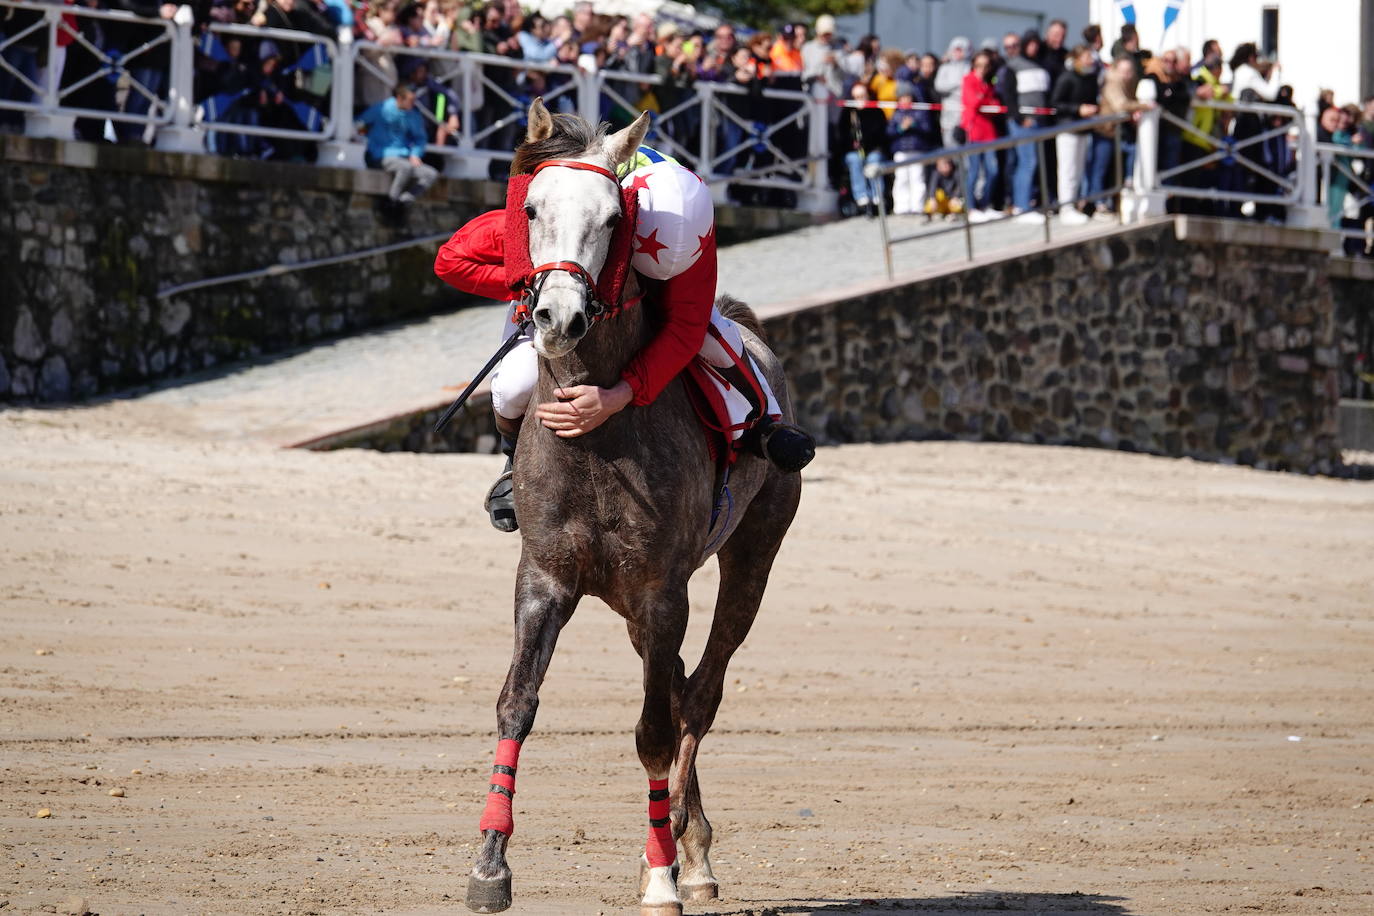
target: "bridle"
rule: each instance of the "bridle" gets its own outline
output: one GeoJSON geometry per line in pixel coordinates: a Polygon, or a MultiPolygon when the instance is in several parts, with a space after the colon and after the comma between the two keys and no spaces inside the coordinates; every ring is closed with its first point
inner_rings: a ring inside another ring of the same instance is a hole
{"type": "MultiPolygon", "coordinates": [[[[614,304],[603,302],[597,291],[597,279],[579,262],[563,259],[533,267],[524,279],[520,299],[516,305],[512,321],[522,326],[532,320],[532,313],[537,305],[544,285],[550,273],[560,270],[567,273],[584,286],[585,312],[591,322],[614,318],[623,310],[639,303],[643,296],[635,296],[623,302],[614,304]]],[[[545,168],[553,167],[568,168],[596,173],[608,179],[620,192],[620,181],[611,170],[592,163],[566,159],[549,159],[537,165],[531,173],[532,178],[545,168]]]]}

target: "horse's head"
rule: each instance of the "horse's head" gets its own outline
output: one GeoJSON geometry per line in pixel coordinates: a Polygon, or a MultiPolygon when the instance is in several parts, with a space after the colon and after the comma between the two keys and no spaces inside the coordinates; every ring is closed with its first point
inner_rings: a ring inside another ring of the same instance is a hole
{"type": "Polygon", "coordinates": [[[558,358],[570,353],[590,328],[589,301],[606,260],[613,231],[622,214],[621,187],[614,177],[615,167],[629,160],[641,144],[649,125],[647,112],[623,130],[607,136],[573,115],[551,116],[539,98],[530,105],[526,138],[517,152],[515,168],[533,172],[539,163],[552,159],[586,163],[596,169],[551,166],[537,170],[528,187],[524,209],[529,220],[529,257],[534,266],[571,262],[571,266],[548,270],[538,281],[539,294],[533,313],[535,349],[545,358],[558,358]]]}

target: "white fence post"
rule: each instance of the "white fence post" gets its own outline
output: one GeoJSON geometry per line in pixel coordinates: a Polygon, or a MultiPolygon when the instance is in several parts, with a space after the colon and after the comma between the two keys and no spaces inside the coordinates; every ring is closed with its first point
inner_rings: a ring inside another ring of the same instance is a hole
{"type": "Polygon", "coordinates": [[[155,145],[157,149],[174,152],[196,153],[205,151],[204,137],[192,127],[194,108],[194,46],[191,33],[194,18],[190,6],[181,5],[174,16],[175,36],[170,53],[170,65],[168,101],[173,117],[172,124],[157,130],[155,145]]]}
{"type": "Polygon", "coordinates": [[[358,169],[365,168],[364,145],[354,141],[354,120],[353,111],[357,53],[351,28],[340,27],[337,32],[337,55],[333,65],[330,105],[330,137],[320,145],[319,164],[358,169]]]}
{"type": "Polygon", "coordinates": [[[57,33],[61,15],[59,7],[50,6],[43,12],[46,23],[49,64],[46,69],[41,102],[41,110],[37,112],[27,112],[25,116],[25,132],[28,136],[71,140],[74,135],[74,117],[60,113],[59,87],[61,75],[54,63],[57,59],[57,33]]]}
{"type": "Polygon", "coordinates": [[[1166,195],[1159,189],[1158,170],[1158,144],[1160,117],[1160,108],[1156,105],[1142,112],[1137,129],[1137,147],[1132,190],[1122,192],[1122,206],[1128,222],[1152,216],[1163,215],[1166,211],[1166,195]]]}
{"type": "Polygon", "coordinates": [[[829,151],[829,112],[826,100],[814,98],[805,104],[809,107],[808,120],[808,161],[807,165],[808,189],[797,193],[797,209],[813,214],[837,213],[838,193],[830,188],[828,179],[829,151]]]}
{"type": "Polygon", "coordinates": [[[1317,204],[1317,193],[1321,172],[1316,146],[1317,115],[1315,109],[1310,112],[1303,110],[1301,119],[1297,119],[1299,135],[1297,170],[1296,176],[1299,186],[1299,204],[1287,208],[1287,225],[1312,229],[1329,228],[1326,208],[1317,204]]]}

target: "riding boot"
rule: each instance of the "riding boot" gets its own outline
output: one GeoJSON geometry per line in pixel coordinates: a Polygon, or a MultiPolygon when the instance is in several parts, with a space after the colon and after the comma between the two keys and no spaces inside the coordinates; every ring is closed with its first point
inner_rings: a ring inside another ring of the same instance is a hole
{"type": "Polygon", "coordinates": [[[815,440],[797,425],[782,422],[765,415],[750,432],[750,447],[752,451],[768,460],[782,470],[788,472],[797,472],[807,466],[815,457],[815,440]]]}
{"type": "Polygon", "coordinates": [[[516,517],[513,490],[513,460],[515,455],[520,425],[520,420],[510,420],[496,414],[496,426],[502,437],[502,451],[507,457],[503,472],[487,493],[485,503],[493,528],[505,532],[513,532],[519,529],[516,517]]]}

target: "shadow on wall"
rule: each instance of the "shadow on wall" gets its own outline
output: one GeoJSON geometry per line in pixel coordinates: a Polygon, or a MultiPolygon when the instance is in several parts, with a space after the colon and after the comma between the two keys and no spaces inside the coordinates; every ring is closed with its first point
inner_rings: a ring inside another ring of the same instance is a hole
{"type": "Polygon", "coordinates": [[[1075,892],[1066,894],[983,891],[940,897],[900,898],[863,898],[823,900],[813,904],[800,904],[777,901],[759,901],[738,909],[722,911],[718,916],[806,916],[810,914],[850,914],[854,916],[885,916],[892,913],[914,913],[926,916],[968,916],[974,914],[1033,913],[1039,916],[1058,916],[1062,914],[1097,916],[1131,916],[1130,912],[1117,903],[1125,898],[1075,892]]]}

